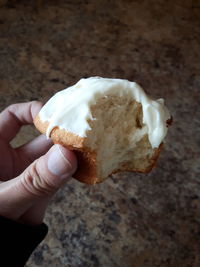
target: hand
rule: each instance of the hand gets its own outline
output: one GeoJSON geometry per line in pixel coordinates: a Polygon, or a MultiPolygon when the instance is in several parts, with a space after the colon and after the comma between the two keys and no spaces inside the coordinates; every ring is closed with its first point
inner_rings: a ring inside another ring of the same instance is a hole
{"type": "Polygon", "coordinates": [[[75,171],[77,166],[76,158],[73,152],[60,145],[52,145],[51,141],[46,139],[44,135],[38,137],[24,145],[15,149],[10,145],[11,140],[14,138],[19,131],[22,125],[32,124],[34,118],[38,113],[42,106],[40,102],[35,101],[31,102],[11,105],[0,114],[0,153],[1,157],[0,162],[0,216],[3,216],[13,220],[34,225],[42,223],[45,211],[50,198],[52,197],[55,192],[67,182],[75,171]]]}

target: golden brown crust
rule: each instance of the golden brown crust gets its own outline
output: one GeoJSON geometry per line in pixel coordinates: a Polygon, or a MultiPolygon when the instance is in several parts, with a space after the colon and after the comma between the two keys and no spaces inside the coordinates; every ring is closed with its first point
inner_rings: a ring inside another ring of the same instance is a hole
{"type": "MultiPolygon", "coordinates": [[[[60,129],[56,126],[51,133],[51,138],[55,144],[56,143],[61,144],[69,149],[74,151],[77,156],[78,162],[78,168],[76,172],[73,177],[82,182],[91,185],[102,182],[104,179],[97,178],[97,171],[96,152],[92,151],[88,148],[84,146],[84,138],[78,136],[65,130],[60,129]]],[[[155,149],[153,155],[150,160],[150,164],[146,168],[142,170],[138,169],[130,169],[129,163],[125,163],[118,169],[112,172],[111,174],[124,171],[137,172],[146,173],[150,172],[155,165],[163,145],[161,144],[158,149],[155,149]]],[[[38,116],[34,119],[34,123],[36,127],[41,133],[45,134],[49,123],[47,122],[42,122],[38,116]]]]}
{"type": "MultiPolygon", "coordinates": [[[[83,146],[84,138],[80,137],[76,135],[66,131],[58,128],[59,127],[55,127],[51,132],[51,139],[52,139],[54,143],[58,143],[63,145],[66,146],[67,144],[68,148],[70,145],[73,149],[78,148],[82,148],[83,146]]],[[[46,134],[46,131],[49,124],[49,122],[42,122],[39,117],[38,114],[34,120],[34,123],[36,127],[41,133],[46,134]]]]}
{"type": "MultiPolygon", "coordinates": [[[[60,144],[75,152],[76,155],[78,160],[78,168],[76,172],[73,176],[73,177],[82,182],[88,184],[94,184],[98,182],[97,176],[96,173],[96,153],[91,151],[88,147],[83,147],[84,140],[85,139],[76,135],[66,131],[58,128],[59,127],[55,127],[52,131],[51,134],[51,138],[55,144],[60,144]]],[[[42,122],[39,117],[38,115],[34,120],[34,124],[39,131],[44,134],[46,133],[47,128],[49,124],[48,122],[42,122]]]]}
{"type": "Polygon", "coordinates": [[[166,121],[167,127],[171,126],[173,122],[173,117],[171,115],[170,119],[169,119],[166,121]]]}
{"type": "Polygon", "coordinates": [[[75,153],[77,157],[78,163],[78,168],[76,172],[73,176],[73,177],[81,182],[92,185],[97,183],[99,181],[97,177],[96,164],[96,153],[92,152],[87,152],[82,150],[76,150],[75,153]]]}

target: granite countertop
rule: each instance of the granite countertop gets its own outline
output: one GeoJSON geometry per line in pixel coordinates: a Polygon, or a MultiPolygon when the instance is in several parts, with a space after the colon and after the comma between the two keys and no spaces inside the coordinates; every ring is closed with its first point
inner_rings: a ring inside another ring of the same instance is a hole
{"type": "MultiPolygon", "coordinates": [[[[45,101],[57,91],[74,83],[82,77],[96,76],[124,78],[136,81],[144,87],[146,91],[155,98],[164,97],[174,119],[174,123],[169,132],[165,147],[159,159],[157,168],[147,175],[131,173],[125,173],[114,175],[102,184],[94,186],[88,186],[73,180],[67,184],[63,190],[57,193],[48,209],[45,220],[49,227],[49,234],[33,254],[26,267],[47,266],[59,267],[64,266],[144,267],[167,266],[180,267],[200,267],[200,215],[199,138],[200,52],[200,1],[185,0],[163,1],[165,0],[142,1],[120,0],[48,1],[9,1],[0,8],[0,106],[1,110],[11,103],[39,99],[45,101]]],[[[18,145],[38,134],[33,128],[29,127],[22,131],[22,135],[14,141],[18,145]]]]}

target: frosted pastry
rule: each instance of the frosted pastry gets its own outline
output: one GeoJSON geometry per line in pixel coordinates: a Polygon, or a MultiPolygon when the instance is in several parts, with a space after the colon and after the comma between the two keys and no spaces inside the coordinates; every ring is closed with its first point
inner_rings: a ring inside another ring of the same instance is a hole
{"type": "Polygon", "coordinates": [[[76,152],[78,159],[78,170],[75,174],[74,177],[83,182],[89,184],[93,184],[104,181],[110,174],[122,171],[149,172],[155,165],[168,129],[168,123],[171,117],[163,99],[152,100],[137,83],[126,80],[96,77],[90,77],[92,78],[82,79],[72,86],[55,94],[43,107],[37,116],[34,121],[36,127],[49,138],[52,138],[53,142],[61,144],[76,152]]]}

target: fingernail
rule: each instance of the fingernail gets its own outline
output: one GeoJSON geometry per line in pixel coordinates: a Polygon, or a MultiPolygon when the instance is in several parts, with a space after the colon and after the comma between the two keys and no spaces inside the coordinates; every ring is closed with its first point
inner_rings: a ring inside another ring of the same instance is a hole
{"type": "Polygon", "coordinates": [[[50,152],[50,154],[48,160],[48,168],[50,172],[54,175],[58,176],[60,179],[64,179],[71,176],[72,170],[72,166],[68,159],[66,158],[68,150],[59,145],[54,145],[50,152]],[[62,152],[63,148],[65,150],[63,154],[62,152]]]}

